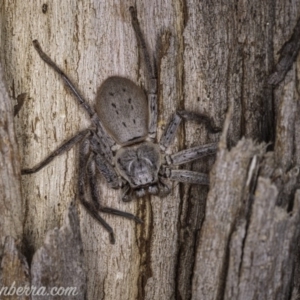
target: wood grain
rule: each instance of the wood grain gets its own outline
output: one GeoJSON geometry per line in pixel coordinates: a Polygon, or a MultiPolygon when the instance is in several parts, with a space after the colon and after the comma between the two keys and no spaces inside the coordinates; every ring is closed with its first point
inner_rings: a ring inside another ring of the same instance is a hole
{"type": "MultiPolygon", "coordinates": [[[[283,80],[275,86],[268,84],[269,77],[275,70],[280,56],[278,52],[291,37],[300,16],[300,1],[210,1],[178,0],[160,1],[156,0],[136,2],[137,14],[150,51],[156,54],[158,78],[159,138],[171,115],[178,108],[205,113],[213,118],[217,126],[222,127],[230,104],[233,112],[216,158],[210,158],[184,166],[189,169],[210,173],[211,187],[190,186],[173,183],[171,195],[163,199],[153,197],[127,203],[122,203],[119,191],[109,190],[103,180],[99,188],[103,204],[136,214],[145,221],[143,225],[110,215],[102,215],[116,232],[116,245],[110,245],[107,232],[80,207],[80,225],[83,244],[84,262],[87,272],[87,299],[298,299],[299,275],[298,252],[299,233],[296,225],[299,217],[299,154],[300,148],[299,93],[299,55],[289,68],[283,80]]],[[[106,78],[113,75],[126,76],[147,90],[146,70],[138,50],[130,20],[129,8],[135,1],[45,1],[4,0],[0,4],[0,56],[10,99],[1,110],[0,142],[1,148],[0,189],[5,195],[1,204],[0,232],[3,243],[6,234],[22,239],[27,258],[31,260],[34,252],[42,245],[47,231],[60,225],[71,200],[76,198],[77,151],[76,147],[36,174],[22,177],[23,198],[21,198],[16,144],[13,135],[12,107],[19,95],[26,93],[27,97],[15,120],[22,168],[32,167],[64,141],[90,125],[90,120],[77,104],[58,76],[42,62],[32,45],[32,40],[38,39],[43,49],[72,79],[89,103],[93,106],[97,89],[106,78]]],[[[205,127],[191,123],[183,125],[169,153],[190,147],[218,141],[221,134],[208,134],[205,127]]]]}

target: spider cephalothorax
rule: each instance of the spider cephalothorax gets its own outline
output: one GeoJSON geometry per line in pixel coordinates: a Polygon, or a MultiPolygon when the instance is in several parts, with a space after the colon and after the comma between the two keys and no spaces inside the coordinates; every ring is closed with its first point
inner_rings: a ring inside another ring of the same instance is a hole
{"type": "Polygon", "coordinates": [[[128,201],[148,194],[162,197],[171,192],[165,181],[169,179],[174,181],[208,185],[208,175],[193,171],[177,169],[173,166],[184,164],[216,152],[218,146],[214,143],[187,149],[171,155],[166,154],[167,149],[175,139],[178,127],[182,120],[193,121],[200,123],[204,123],[210,132],[215,133],[219,130],[207,116],[198,113],[183,111],[178,111],[172,116],[159,141],[156,140],[157,122],[157,79],[153,70],[137,18],[135,9],[131,7],[132,24],[140,47],[144,56],[147,69],[150,77],[147,97],[142,89],[129,79],[117,76],[111,77],[105,80],[100,87],[97,93],[95,110],[86,102],[69,79],[63,72],[42,50],[36,40],[33,43],[41,58],[57,72],[74,94],[79,102],[89,115],[93,123],[93,127],[80,132],[66,142],[40,163],[33,168],[22,170],[22,174],[35,173],[52,161],[54,157],[68,150],[76,143],[80,143],[79,158],[78,194],[81,202],[90,214],[100,222],[110,234],[110,239],[113,244],[115,240],[112,229],[99,214],[100,211],[122,216],[140,222],[142,221],[132,214],[107,207],[101,206],[97,186],[97,177],[100,173],[106,180],[110,187],[117,189],[122,189],[122,201],[128,201]]]}

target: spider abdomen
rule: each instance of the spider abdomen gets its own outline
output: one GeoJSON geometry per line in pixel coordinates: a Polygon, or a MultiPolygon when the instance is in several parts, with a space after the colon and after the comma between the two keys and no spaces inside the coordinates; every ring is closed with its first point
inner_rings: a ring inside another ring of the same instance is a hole
{"type": "Polygon", "coordinates": [[[115,76],[109,78],[103,82],[97,93],[96,104],[96,111],[102,123],[106,129],[118,144],[123,145],[129,145],[145,139],[148,133],[148,105],[146,96],[142,89],[129,79],[121,77],[115,76]]]}

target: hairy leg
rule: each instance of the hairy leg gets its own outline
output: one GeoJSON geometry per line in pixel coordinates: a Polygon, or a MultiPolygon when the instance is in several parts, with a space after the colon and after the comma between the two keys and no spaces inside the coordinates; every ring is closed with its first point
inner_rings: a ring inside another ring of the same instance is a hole
{"type": "Polygon", "coordinates": [[[99,154],[95,154],[95,160],[97,168],[102,175],[103,175],[107,182],[110,187],[115,189],[120,188],[119,176],[117,174],[115,170],[111,164],[101,155],[99,154]]]}
{"type": "Polygon", "coordinates": [[[108,213],[124,217],[130,219],[134,220],[139,223],[143,223],[142,222],[139,218],[134,215],[133,214],[118,210],[113,208],[107,207],[102,206],[100,202],[99,193],[97,186],[97,182],[96,165],[94,160],[93,157],[92,157],[89,163],[88,170],[89,183],[92,199],[96,208],[101,212],[108,213]]]}
{"type": "Polygon", "coordinates": [[[212,144],[208,144],[191,148],[180,151],[172,155],[168,155],[166,156],[166,160],[169,165],[179,165],[194,161],[203,157],[211,155],[216,153],[218,147],[217,143],[210,143],[212,144]]]}
{"type": "Polygon", "coordinates": [[[113,230],[109,224],[101,217],[100,217],[96,207],[95,208],[95,203],[90,203],[90,202],[86,200],[86,181],[87,173],[86,171],[90,153],[90,144],[88,139],[85,139],[80,146],[79,157],[79,166],[78,187],[79,199],[81,203],[85,208],[87,212],[99,222],[108,232],[110,236],[110,241],[113,245],[115,243],[115,239],[113,230]]]}
{"type": "Polygon", "coordinates": [[[61,77],[65,83],[70,89],[78,101],[81,106],[85,109],[96,126],[102,141],[104,151],[106,151],[108,156],[112,157],[111,148],[115,143],[112,139],[106,132],[100,121],[100,120],[95,111],[81,95],[74,85],[68,77],[56,64],[41,48],[38,41],[34,39],[33,44],[35,49],[38,53],[42,60],[46,63],[58,73],[61,77]]]}
{"type": "Polygon", "coordinates": [[[209,176],[206,174],[200,173],[195,171],[185,170],[176,170],[168,168],[165,169],[165,173],[164,175],[169,179],[175,181],[186,183],[204,185],[209,185],[209,176]]]}
{"type": "Polygon", "coordinates": [[[169,195],[171,191],[169,186],[160,178],[158,183],[159,195],[160,197],[164,197],[168,195],[168,193],[169,195]]]}
{"type": "MultiPolygon", "coordinates": [[[[149,116],[149,135],[152,139],[156,137],[157,123],[158,110],[157,105],[157,78],[155,70],[152,66],[150,57],[145,40],[144,36],[140,27],[137,16],[136,10],[134,7],[130,7],[130,11],[132,20],[132,25],[134,30],[138,45],[140,47],[142,55],[143,55],[149,79],[149,84],[148,103],[150,115],[149,116]]],[[[154,56],[153,59],[154,61],[154,56]]]]}
{"type": "Polygon", "coordinates": [[[160,140],[160,145],[162,149],[162,150],[166,150],[172,143],[174,140],[179,126],[182,120],[189,121],[193,121],[198,123],[202,123],[206,126],[207,130],[211,133],[216,133],[221,131],[221,129],[215,126],[212,119],[207,116],[203,114],[185,111],[186,110],[181,110],[183,111],[177,111],[172,117],[165,129],[160,140]]]}
{"type": "Polygon", "coordinates": [[[129,184],[127,182],[127,185],[126,183],[122,189],[122,201],[127,202],[133,201],[132,200],[132,191],[129,184]]]}
{"type": "Polygon", "coordinates": [[[67,76],[41,48],[38,41],[34,39],[33,44],[35,49],[38,53],[42,60],[48,64],[51,67],[61,76],[63,80],[73,93],[78,100],[81,105],[82,105],[89,115],[91,117],[95,114],[94,110],[90,106],[84,99],[77,90],[74,85],[71,81],[67,76]]]}
{"type": "Polygon", "coordinates": [[[51,153],[48,157],[32,168],[26,169],[21,170],[21,175],[30,174],[37,172],[50,163],[56,156],[60,155],[69,150],[77,143],[88,136],[89,135],[91,131],[90,129],[86,129],[86,130],[80,132],[63,144],[57,149],[51,153]]]}

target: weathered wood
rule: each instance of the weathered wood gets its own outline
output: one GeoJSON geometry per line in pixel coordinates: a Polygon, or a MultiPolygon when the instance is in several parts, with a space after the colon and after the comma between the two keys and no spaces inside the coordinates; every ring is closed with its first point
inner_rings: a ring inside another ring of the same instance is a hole
{"type": "Polygon", "coordinates": [[[4,248],[1,262],[0,285],[0,291],[1,299],[6,300],[6,299],[21,300],[30,300],[30,271],[28,263],[25,257],[17,247],[21,245],[17,245],[13,237],[7,236],[5,239],[4,248]]]}
{"type": "Polygon", "coordinates": [[[24,210],[25,207],[21,197],[20,170],[20,164],[17,143],[14,130],[13,113],[13,108],[12,103],[8,95],[3,76],[3,69],[0,65],[0,209],[1,213],[0,224],[0,234],[1,244],[0,248],[1,250],[6,236],[11,236],[17,239],[21,238],[23,230],[24,210]]]}
{"type": "MultiPolygon", "coordinates": [[[[243,140],[231,151],[220,149],[216,163],[212,171],[213,179],[207,201],[205,220],[202,226],[196,257],[193,280],[193,299],[287,299],[293,288],[293,276],[295,269],[295,259],[299,237],[299,220],[300,216],[299,201],[299,192],[294,196],[292,208],[278,206],[279,194],[288,184],[282,185],[279,190],[270,178],[258,177],[258,168],[263,168],[264,164],[263,158],[264,148],[260,145],[255,146],[250,140],[243,140]]],[[[298,168],[288,175],[295,179],[299,174],[298,168]]],[[[281,173],[280,180],[283,180],[285,174],[281,173]]],[[[288,194],[289,198],[295,194],[288,194]]],[[[297,187],[294,181],[293,188],[297,187]]]]}
{"type": "Polygon", "coordinates": [[[83,247],[80,233],[79,220],[75,206],[72,202],[64,221],[64,225],[59,229],[57,228],[47,232],[44,243],[35,253],[31,265],[31,283],[37,290],[41,289],[45,292],[49,294],[49,296],[42,295],[37,293],[32,296],[32,300],[47,299],[61,299],[62,297],[81,300],[85,298],[86,292],[86,275],[83,263],[83,247]]]}
{"type": "MultiPolygon", "coordinates": [[[[145,222],[141,225],[111,215],[102,215],[115,230],[116,244],[111,246],[107,232],[80,207],[80,220],[88,282],[88,299],[265,299],[297,299],[299,280],[294,274],[300,274],[295,263],[295,249],[299,236],[296,224],[299,217],[298,167],[300,158],[300,134],[298,83],[299,57],[290,67],[282,81],[276,86],[268,85],[269,75],[278,70],[275,66],[282,58],[278,52],[291,37],[300,16],[300,1],[215,1],[137,1],[137,10],[139,21],[151,52],[161,43],[161,51],[157,53],[159,88],[159,120],[158,137],[175,109],[185,109],[207,114],[213,117],[217,126],[222,126],[229,104],[233,103],[233,112],[227,133],[227,143],[223,139],[211,175],[211,187],[207,200],[208,188],[174,184],[171,195],[163,199],[155,197],[122,204],[119,191],[109,190],[103,180],[99,188],[103,204],[136,214],[145,222]],[[270,142],[267,153],[267,145],[252,142],[250,138],[256,141],[270,142]]],[[[65,140],[81,129],[87,128],[91,123],[57,75],[41,61],[31,44],[33,39],[38,39],[42,47],[72,79],[92,106],[97,88],[110,75],[126,76],[147,89],[146,70],[137,48],[128,10],[133,1],[48,1],[1,1],[1,57],[11,98],[26,93],[27,98],[15,119],[23,167],[32,167],[65,140]]],[[[46,231],[59,225],[71,200],[76,197],[77,151],[76,147],[36,174],[23,177],[22,184],[25,206],[24,239],[28,253],[32,253],[42,245],[46,231]]],[[[185,148],[218,141],[221,136],[208,134],[204,127],[189,123],[182,127],[170,153],[185,148]]],[[[214,158],[184,166],[202,172],[209,172],[214,158]]],[[[17,220],[22,220],[22,204],[7,211],[19,212],[17,220]]]]}

